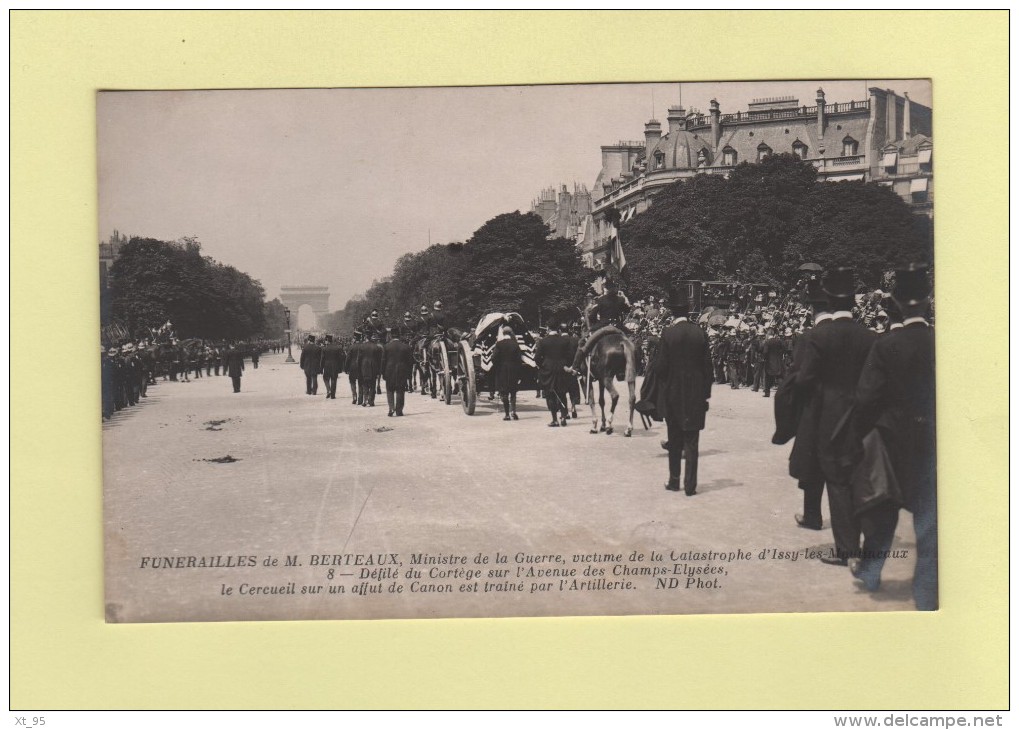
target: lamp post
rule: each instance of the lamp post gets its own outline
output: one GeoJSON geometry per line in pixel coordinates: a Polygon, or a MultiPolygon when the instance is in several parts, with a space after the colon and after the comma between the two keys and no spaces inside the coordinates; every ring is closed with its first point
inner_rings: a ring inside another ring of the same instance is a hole
{"type": "Polygon", "coordinates": [[[296,362],[292,356],[291,341],[290,316],[291,312],[289,308],[284,308],[287,325],[287,329],[286,331],[288,343],[288,354],[285,363],[294,363],[296,362]]]}

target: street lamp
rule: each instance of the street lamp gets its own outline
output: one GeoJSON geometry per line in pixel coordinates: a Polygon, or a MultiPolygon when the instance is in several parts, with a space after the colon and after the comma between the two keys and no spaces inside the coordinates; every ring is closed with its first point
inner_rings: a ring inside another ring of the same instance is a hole
{"type": "Polygon", "coordinates": [[[288,354],[285,363],[296,363],[292,355],[291,342],[290,316],[291,312],[290,309],[285,307],[284,309],[287,325],[286,331],[288,343],[287,345],[288,349],[288,354]]]}

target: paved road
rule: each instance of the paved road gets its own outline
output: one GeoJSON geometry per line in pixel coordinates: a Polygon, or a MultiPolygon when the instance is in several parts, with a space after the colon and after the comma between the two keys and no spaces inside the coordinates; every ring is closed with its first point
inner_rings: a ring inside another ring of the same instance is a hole
{"type": "Polygon", "coordinates": [[[545,407],[528,391],[519,396],[520,422],[503,422],[500,408],[482,395],[475,417],[420,394],[409,394],[405,418],[387,418],[384,394],[373,409],[352,406],[344,377],[336,400],[304,395],[304,375],[281,355],[270,355],[244,374],[242,392],[235,395],[226,376],[157,384],[141,406],[119,413],[104,428],[108,619],[138,621],[430,616],[506,616],[912,610],[910,591],[914,543],[909,515],[904,512],[893,549],[908,551],[908,557],[888,560],[882,591],[871,595],[854,587],[847,569],[827,566],[807,555],[831,549],[831,533],[797,529],[791,516],[801,508],[801,494],[786,472],[789,447],[771,446],[771,401],[745,390],[715,387],[701,446],[699,495],[666,492],[667,459],[659,444],[665,428],[636,429],[633,438],[589,434],[586,418],[563,429],[547,429],[545,407]]]}

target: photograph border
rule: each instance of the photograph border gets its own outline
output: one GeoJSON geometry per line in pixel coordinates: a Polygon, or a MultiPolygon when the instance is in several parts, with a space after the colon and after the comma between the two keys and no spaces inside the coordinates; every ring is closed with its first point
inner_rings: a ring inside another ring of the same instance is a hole
{"type": "Polygon", "coordinates": [[[356,12],[12,11],[10,15],[11,93],[11,477],[10,512],[11,708],[58,709],[480,708],[981,709],[1008,707],[1008,402],[1001,392],[1009,355],[1001,321],[1008,318],[1008,11],[356,12]],[[103,557],[99,373],[94,351],[98,322],[95,92],[105,89],[475,85],[849,77],[932,78],[939,172],[935,243],[938,272],[938,424],[941,604],[939,612],[280,622],[112,625],[103,623],[103,557]],[[39,335],[54,328],[72,362],[40,366],[39,335]],[[1005,137],[974,174],[975,145],[1005,137]],[[977,309],[1002,315],[976,319],[977,309]]]}

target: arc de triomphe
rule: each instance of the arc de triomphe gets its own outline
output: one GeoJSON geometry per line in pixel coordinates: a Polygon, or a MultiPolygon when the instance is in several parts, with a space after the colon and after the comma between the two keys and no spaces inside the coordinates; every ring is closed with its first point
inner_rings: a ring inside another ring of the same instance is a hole
{"type": "Polygon", "coordinates": [[[296,329],[298,308],[306,304],[312,308],[316,320],[315,329],[319,327],[322,317],[329,313],[329,292],[327,286],[312,286],[295,285],[291,286],[281,286],[280,293],[280,302],[291,311],[291,326],[296,329]]]}

